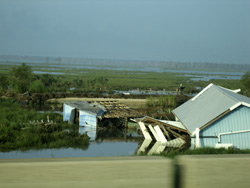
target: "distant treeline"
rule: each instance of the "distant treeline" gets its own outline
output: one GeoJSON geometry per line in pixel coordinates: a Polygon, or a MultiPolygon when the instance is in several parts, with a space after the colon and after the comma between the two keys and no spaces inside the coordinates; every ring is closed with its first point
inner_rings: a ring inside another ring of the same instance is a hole
{"type": "Polygon", "coordinates": [[[131,68],[149,67],[155,68],[153,67],[161,68],[167,70],[193,70],[216,71],[242,71],[246,72],[246,71],[250,70],[250,64],[242,64],[239,62],[235,62],[235,64],[209,63],[211,62],[182,62],[148,61],[125,60],[103,59],[98,59],[76,58],[54,57],[45,57],[23,56],[0,55],[0,61],[5,62],[15,62],[38,63],[52,63],[59,64],[57,63],[64,64],[76,64],[84,66],[110,67],[131,68]]]}
{"type": "Polygon", "coordinates": [[[62,76],[62,77],[45,74],[39,75],[33,74],[31,67],[23,63],[19,66],[12,67],[8,74],[4,74],[0,72],[0,92],[14,92],[19,93],[30,92],[34,93],[57,92],[64,92],[72,90],[75,90],[75,86],[76,87],[80,88],[85,91],[92,91],[98,93],[108,90],[108,79],[103,77],[92,77],[86,80],[73,78],[69,79],[62,76]]]}

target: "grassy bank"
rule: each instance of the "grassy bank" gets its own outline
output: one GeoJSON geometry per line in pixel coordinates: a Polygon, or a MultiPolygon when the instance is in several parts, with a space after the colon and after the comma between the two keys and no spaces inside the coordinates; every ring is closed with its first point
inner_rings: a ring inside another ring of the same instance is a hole
{"type": "MultiPolygon", "coordinates": [[[[170,149],[166,151],[159,154],[154,154],[158,156],[163,156],[169,158],[174,158],[180,155],[203,155],[216,154],[220,155],[225,154],[250,154],[250,149],[246,149],[242,150],[234,148],[225,149],[223,148],[216,148],[204,147],[206,148],[190,149],[182,150],[170,149]]],[[[141,155],[144,155],[142,152],[141,155]]]]}
{"type": "Polygon", "coordinates": [[[7,151],[19,149],[23,150],[30,149],[50,148],[71,147],[86,149],[89,143],[89,139],[87,135],[79,135],[77,127],[71,126],[63,122],[61,115],[54,113],[38,113],[33,110],[25,109],[15,102],[9,99],[0,99],[0,151],[7,151]],[[45,122],[49,117],[49,122],[45,122]],[[45,123],[41,123],[42,120],[45,123]]]}

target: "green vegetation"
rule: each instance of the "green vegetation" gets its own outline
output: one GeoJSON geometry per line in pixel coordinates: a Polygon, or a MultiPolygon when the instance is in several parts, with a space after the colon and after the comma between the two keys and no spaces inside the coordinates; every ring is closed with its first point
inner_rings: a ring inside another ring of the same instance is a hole
{"type": "Polygon", "coordinates": [[[93,91],[97,93],[104,92],[109,89],[108,83],[108,79],[102,76],[88,75],[87,79],[81,76],[65,75],[61,75],[39,74],[33,74],[31,67],[23,63],[22,65],[13,67],[7,72],[0,72],[0,92],[5,92],[7,91],[19,93],[23,93],[27,91],[34,93],[55,92],[73,92],[74,89],[76,93],[77,92],[83,91],[87,92],[91,92],[93,91]]]}
{"type": "Polygon", "coordinates": [[[148,107],[154,107],[158,106],[162,107],[162,109],[168,108],[171,107],[176,107],[176,97],[171,95],[168,95],[166,96],[163,95],[159,97],[155,97],[149,96],[147,99],[147,103],[146,103],[148,107]]]}
{"type": "Polygon", "coordinates": [[[243,77],[242,76],[241,82],[244,87],[244,89],[243,93],[248,96],[250,97],[250,69],[248,72],[247,71],[243,77]]]}
{"type": "Polygon", "coordinates": [[[62,118],[61,115],[54,113],[38,113],[33,110],[23,109],[19,104],[8,99],[0,99],[0,151],[4,151],[20,149],[24,150],[34,148],[49,148],[72,147],[87,149],[89,142],[89,137],[85,134],[81,136],[78,132],[78,127],[71,126],[67,124],[62,122],[62,118]],[[51,123],[41,123],[41,120],[47,120],[48,116],[51,123]],[[71,131],[66,131],[67,128],[71,131]],[[51,119],[53,122],[52,124],[51,119]]]}
{"type": "MultiPolygon", "coordinates": [[[[250,154],[250,149],[240,150],[241,149],[231,148],[226,149],[222,148],[216,148],[204,147],[206,148],[188,149],[181,150],[173,149],[171,148],[166,151],[159,154],[154,154],[154,155],[167,157],[170,158],[175,158],[176,156],[183,155],[199,155],[216,154],[250,154]]],[[[145,153],[141,153],[140,155],[146,155],[145,153]]]]}
{"type": "Polygon", "coordinates": [[[7,89],[9,84],[8,79],[6,75],[2,73],[0,73],[0,92],[8,90],[7,89]]]}
{"type": "Polygon", "coordinates": [[[150,96],[146,98],[146,114],[154,118],[160,119],[164,119],[173,120],[174,118],[173,114],[170,111],[176,107],[176,101],[177,101],[175,96],[167,95],[162,95],[158,97],[156,97],[150,96]]]}
{"type": "Polygon", "coordinates": [[[17,67],[13,67],[10,72],[10,81],[11,89],[16,92],[24,92],[28,91],[30,84],[32,80],[32,72],[31,67],[27,66],[24,64],[20,65],[22,66],[17,67]]]}
{"type": "Polygon", "coordinates": [[[196,76],[201,76],[198,74],[192,74],[186,75],[182,73],[153,72],[139,71],[111,70],[105,70],[105,66],[100,66],[104,69],[88,69],[83,66],[80,68],[70,68],[58,67],[54,64],[52,67],[46,68],[37,64],[33,64],[32,70],[31,72],[31,67],[24,64],[18,66],[14,66],[10,65],[1,65],[0,78],[0,92],[18,92],[20,93],[28,91],[34,93],[48,93],[56,92],[79,93],[89,93],[87,92],[96,93],[111,93],[115,90],[124,90],[124,91],[133,89],[148,90],[158,90],[175,91],[177,87],[181,84],[187,88],[183,89],[185,94],[196,93],[200,90],[196,88],[203,88],[211,82],[230,89],[235,89],[242,88],[244,83],[239,80],[223,80],[199,81],[190,80],[196,76]],[[46,73],[47,74],[34,74],[32,71],[39,71],[46,73]]]}

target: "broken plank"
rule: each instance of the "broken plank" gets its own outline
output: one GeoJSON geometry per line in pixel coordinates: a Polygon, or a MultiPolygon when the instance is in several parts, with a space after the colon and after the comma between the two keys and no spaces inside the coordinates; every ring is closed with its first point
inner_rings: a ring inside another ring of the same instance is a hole
{"type": "Polygon", "coordinates": [[[160,126],[165,134],[170,141],[171,139],[171,138],[168,131],[166,131],[165,127],[162,125],[160,125],[160,126]]]}
{"type": "Polygon", "coordinates": [[[140,128],[143,134],[145,139],[147,139],[152,140],[152,139],[147,129],[148,128],[146,128],[144,123],[140,121],[141,122],[138,122],[140,128]]]}
{"type": "Polygon", "coordinates": [[[155,130],[160,139],[160,140],[162,143],[166,143],[167,141],[163,133],[158,125],[154,127],[155,130]]]}
{"type": "Polygon", "coordinates": [[[161,140],[156,132],[152,126],[153,125],[148,125],[149,128],[156,140],[157,141],[161,141],[161,140]]]}

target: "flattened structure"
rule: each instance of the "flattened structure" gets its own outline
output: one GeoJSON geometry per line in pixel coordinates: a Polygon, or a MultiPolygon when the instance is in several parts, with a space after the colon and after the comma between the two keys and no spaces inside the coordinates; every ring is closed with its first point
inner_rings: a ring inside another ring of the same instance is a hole
{"type": "Polygon", "coordinates": [[[185,126],[183,126],[181,122],[172,121],[162,120],[155,119],[151,117],[146,116],[139,121],[141,121],[148,124],[158,124],[162,125],[166,127],[168,127],[174,130],[181,131],[185,133],[188,133],[187,128],[186,130],[185,126]]]}
{"type": "Polygon", "coordinates": [[[106,111],[106,110],[103,106],[96,104],[91,104],[87,102],[83,101],[76,101],[72,102],[67,102],[63,103],[73,108],[79,109],[81,111],[86,112],[90,114],[94,115],[99,118],[101,119],[104,114],[106,111]]]}
{"type": "Polygon", "coordinates": [[[142,114],[138,112],[132,109],[131,109],[125,105],[116,101],[99,101],[94,103],[95,104],[99,104],[105,108],[106,110],[104,114],[104,118],[124,118],[129,117],[127,118],[140,117],[141,115],[142,114]]]}

